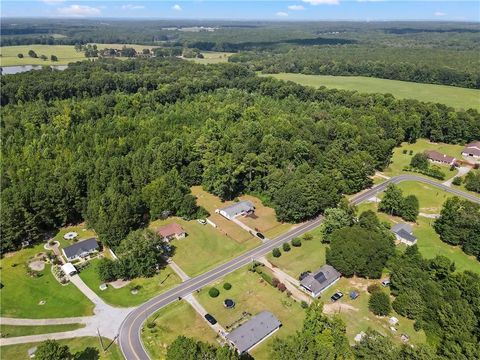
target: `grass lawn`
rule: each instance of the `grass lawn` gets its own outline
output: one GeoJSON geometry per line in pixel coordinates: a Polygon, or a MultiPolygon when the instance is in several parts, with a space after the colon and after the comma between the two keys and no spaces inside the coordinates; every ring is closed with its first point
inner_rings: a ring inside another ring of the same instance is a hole
{"type": "Polygon", "coordinates": [[[453,196],[453,194],[451,194],[427,184],[415,182],[410,182],[406,181],[408,182],[403,182],[397,185],[402,190],[404,196],[411,195],[415,195],[418,199],[420,207],[420,212],[438,214],[441,210],[444,202],[449,198],[453,196]]]}
{"type": "Polygon", "coordinates": [[[245,244],[248,247],[258,246],[261,241],[251,235],[245,230],[233,222],[216,213],[215,210],[229,205],[233,203],[233,201],[228,201],[222,202],[218,197],[207,192],[200,186],[193,186],[191,189],[193,195],[197,197],[197,204],[205,208],[212,215],[208,218],[218,226],[217,230],[218,230],[228,237],[239,243],[245,244]]]}
{"type": "MultiPolygon", "coordinates": [[[[81,338],[78,338],[62,340],[57,341],[61,344],[69,346],[70,352],[76,355],[75,359],[94,360],[92,359],[105,360],[122,360],[124,359],[119,347],[115,344],[111,345],[106,352],[102,351],[99,343],[99,339],[95,337],[85,337],[81,338]],[[80,353],[88,348],[94,348],[98,354],[94,354],[91,352],[80,353]]],[[[2,359],[29,360],[28,349],[38,345],[41,343],[29,343],[27,344],[23,344],[3,346],[0,349],[2,359]]],[[[111,341],[111,340],[103,338],[103,342],[106,347],[111,341]]]]}
{"type": "Polygon", "coordinates": [[[7,337],[5,338],[31,335],[51,333],[62,332],[69,331],[81,328],[85,326],[84,324],[68,324],[54,325],[32,326],[23,326],[5,325],[1,324],[0,329],[1,337],[7,337]]]}
{"type": "Polygon", "coordinates": [[[413,327],[414,321],[397,314],[393,310],[389,317],[378,317],[368,310],[368,301],[370,296],[366,290],[369,283],[379,282],[379,280],[369,280],[358,278],[342,278],[322,295],[322,299],[325,303],[324,312],[332,314],[336,314],[342,318],[346,325],[347,335],[350,343],[354,344],[354,338],[357,334],[370,328],[377,331],[383,335],[390,337],[396,342],[401,343],[400,335],[407,334],[410,338],[410,343],[425,343],[426,339],[424,331],[415,331],[413,327]],[[394,316],[400,320],[396,332],[392,331],[388,320],[390,316],[394,316]],[[341,291],[345,296],[335,303],[331,303],[330,298],[336,291],[341,291]],[[351,300],[348,295],[352,290],[356,290],[360,295],[357,299],[351,300]]]}
{"type": "Polygon", "coordinates": [[[41,272],[42,276],[35,278],[28,276],[26,269],[26,264],[29,259],[41,252],[45,252],[43,245],[38,245],[32,248],[28,248],[14,253],[7,254],[0,260],[1,272],[1,281],[4,286],[1,290],[1,316],[9,317],[30,318],[47,318],[81,316],[93,315],[93,305],[74,285],[70,284],[63,286],[55,279],[50,270],[50,265],[46,265],[44,270],[41,272]],[[41,300],[46,301],[45,305],[38,305],[41,300]]]}
{"type": "MultiPolygon", "coordinates": [[[[441,153],[452,156],[457,158],[461,158],[461,151],[463,150],[463,146],[440,143],[432,143],[425,139],[419,139],[416,143],[412,144],[404,142],[400,147],[395,148],[392,156],[391,163],[384,171],[385,174],[389,176],[393,176],[408,172],[403,171],[403,168],[409,165],[412,158],[416,153],[421,153],[427,150],[435,150],[441,153]],[[408,150],[406,154],[403,153],[404,150],[408,150]],[[412,151],[412,156],[408,153],[412,151]]],[[[446,176],[445,180],[454,176],[458,172],[455,170],[451,171],[449,165],[434,164],[439,166],[446,176]]]]}
{"type": "Polygon", "coordinates": [[[278,258],[273,257],[271,253],[267,254],[267,259],[275,266],[286,272],[293,277],[297,279],[301,273],[307,270],[312,271],[316,270],[325,264],[325,253],[326,245],[321,242],[321,237],[320,228],[318,228],[309,233],[314,236],[312,240],[306,241],[302,239],[302,247],[295,247],[291,246],[291,250],[289,252],[285,252],[281,249],[282,255],[278,258]]]}
{"type": "Polygon", "coordinates": [[[190,276],[194,276],[202,273],[211,268],[237,256],[242,253],[258,244],[254,242],[239,243],[223,235],[219,230],[214,228],[208,224],[204,225],[200,224],[195,220],[191,221],[186,221],[179,218],[170,218],[166,220],[157,220],[150,225],[154,230],[168,223],[176,223],[182,226],[187,233],[187,235],[184,239],[172,240],[171,244],[175,247],[175,253],[172,259],[190,276]]]}
{"type": "Polygon", "coordinates": [[[86,59],[83,52],[78,52],[75,50],[73,45],[22,45],[20,46],[6,46],[0,48],[1,55],[0,62],[0,66],[41,65],[65,65],[71,62],[80,61],[86,59]],[[28,56],[29,49],[35,51],[38,56],[43,55],[47,56],[48,60],[43,60],[39,58],[32,58],[28,56]],[[50,61],[50,55],[57,55],[58,61],[54,62],[50,61]],[[25,56],[21,59],[17,56],[20,52],[25,56]]]}
{"type": "Polygon", "coordinates": [[[166,355],[166,349],[178,336],[182,335],[213,344],[218,345],[215,332],[208,326],[203,318],[186,302],[183,300],[171,304],[149,317],[148,322],[154,322],[156,326],[152,329],[144,327],[141,334],[143,343],[152,359],[164,359],[166,355]]]}
{"type": "Polygon", "coordinates": [[[217,287],[220,291],[220,296],[216,298],[211,298],[208,294],[208,290],[210,286],[204,288],[196,296],[205,309],[214,316],[227,331],[231,331],[231,325],[238,325],[243,316],[242,313],[247,312],[253,315],[265,310],[271,311],[282,323],[282,327],[271,337],[256,347],[252,352],[252,356],[258,360],[269,359],[270,349],[274,337],[283,337],[292,334],[302,326],[304,317],[304,312],[299,304],[262,280],[258,274],[250,272],[246,268],[242,268],[211,285],[217,287]],[[226,309],[222,302],[227,298],[232,298],[236,303],[235,309],[226,309]],[[222,286],[224,282],[229,282],[232,286],[231,290],[224,290],[222,286]]]}
{"type": "Polygon", "coordinates": [[[133,280],[127,285],[121,288],[116,289],[109,285],[107,289],[102,292],[99,288],[101,282],[97,274],[97,268],[99,260],[95,259],[90,261],[90,266],[81,271],[80,276],[85,283],[97,294],[108,303],[112,305],[124,307],[136,306],[146,301],[154,296],[175,286],[181,283],[181,280],[171,268],[167,267],[158,274],[150,278],[138,278],[133,280]],[[130,290],[136,286],[141,286],[137,294],[133,295],[130,290]]]}
{"type": "Polygon", "coordinates": [[[59,242],[61,248],[67,247],[76,243],[72,240],[67,240],[62,237],[69,232],[76,232],[78,235],[76,239],[80,241],[92,238],[97,236],[94,230],[88,229],[84,223],[73,226],[70,226],[62,228],[59,231],[54,237],[53,239],[59,242]]]}
{"type": "Polygon", "coordinates": [[[191,60],[197,63],[206,64],[212,64],[228,62],[228,58],[234,53],[224,52],[202,52],[202,53],[204,57],[203,59],[199,58],[189,59],[187,60],[191,60]]]}
{"type": "Polygon", "coordinates": [[[287,73],[281,73],[279,74],[268,74],[264,76],[272,76],[278,79],[289,80],[303,85],[316,87],[325,86],[328,88],[333,88],[345,90],[355,90],[361,93],[389,93],[398,98],[411,98],[426,102],[442,103],[460,109],[465,109],[472,108],[480,110],[480,90],[474,89],[469,89],[443,85],[426,84],[360,76],[339,76],[317,75],[310,75],[287,73]]]}

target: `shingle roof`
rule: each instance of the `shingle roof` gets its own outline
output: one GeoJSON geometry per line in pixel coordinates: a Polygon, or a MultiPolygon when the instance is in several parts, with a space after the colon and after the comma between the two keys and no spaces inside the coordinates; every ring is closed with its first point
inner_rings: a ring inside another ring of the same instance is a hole
{"type": "Polygon", "coordinates": [[[413,229],[411,225],[406,223],[399,223],[392,226],[391,231],[395,233],[403,229],[405,231],[409,233],[412,233],[413,231],[413,229]]]}
{"type": "Polygon", "coordinates": [[[436,161],[448,163],[450,164],[456,160],[455,158],[441,153],[434,150],[426,150],[425,153],[429,159],[436,161]]]}
{"type": "Polygon", "coordinates": [[[71,258],[76,256],[80,256],[82,253],[89,252],[98,248],[98,243],[96,239],[94,238],[90,238],[92,239],[85,240],[74,244],[63,249],[64,252],[67,258],[71,258]]]}
{"type": "Polygon", "coordinates": [[[418,239],[415,236],[409,233],[402,229],[396,233],[398,236],[409,242],[414,242],[418,239]]]}
{"type": "Polygon", "coordinates": [[[473,155],[480,156],[480,141],[475,141],[466,145],[462,153],[472,154],[473,155]]]}
{"type": "Polygon", "coordinates": [[[185,230],[179,225],[175,223],[172,223],[158,229],[157,233],[164,237],[169,237],[171,236],[180,234],[185,233],[185,230]]]}
{"type": "Polygon", "coordinates": [[[325,265],[316,272],[307,276],[301,281],[301,285],[315,294],[319,293],[331,284],[341,276],[341,275],[336,269],[329,265],[325,265]]]}
{"type": "Polygon", "coordinates": [[[251,201],[245,200],[241,201],[220,209],[218,210],[225,212],[228,216],[233,217],[234,217],[242,213],[250,211],[255,209],[254,205],[251,201]]]}
{"type": "Polygon", "coordinates": [[[252,347],[263,339],[268,335],[281,326],[281,322],[270,312],[264,311],[257,314],[257,315],[228,334],[226,338],[234,344],[240,354],[247,351],[252,347]]]}

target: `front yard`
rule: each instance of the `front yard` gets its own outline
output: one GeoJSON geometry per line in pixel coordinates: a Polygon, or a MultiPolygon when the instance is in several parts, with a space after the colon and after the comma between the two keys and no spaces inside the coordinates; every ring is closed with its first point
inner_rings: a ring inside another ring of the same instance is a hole
{"type": "Polygon", "coordinates": [[[155,324],[153,328],[149,328],[148,326],[144,326],[141,334],[143,343],[152,359],[165,359],[167,347],[179,336],[182,335],[213,344],[218,345],[215,332],[209,327],[205,321],[186,301],[182,300],[171,304],[149,317],[145,325],[151,323],[155,324]]]}
{"type": "Polygon", "coordinates": [[[81,328],[85,326],[84,324],[68,324],[54,325],[32,326],[24,326],[8,325],[0,324],[0,330],[1,336],[6,338],[31,335],[51,333],[71,331],[81,328]]]}
{"type": "Polygon", "coordinates": [[[27,262],[38,254],[47,252],[41,244],[31,248],[27,248],[13,253],[7,254],[0,260],[1,272],[1,282],[3,286],[1,290],[1,316],[27,318],[49,318],[93,315],[93,305],[73,284],[61,285],[52,275],[49,264],[44,264],[44,269],[38,272],[39,276],[35,277],[31,276],[27,273],[28,266],[27,262]]]}
{"type": "MultiPolygon", "coordinates": [[[[417,182],[413,182],[407,181],[408,182],[403,182],[397,185],[402,190],[404,196],[410,195],[414,195],[418,198],[420,206],[420,212],[434,214],[439,214],[442,208],[444,202],[454,195],[449,193],[427,184],[417,182]]],[[[384,195],[382,194],[380,197],[384,195]]]]}
{"type": "Polygon", "coordinates": [[[251,354],[256,360],[269,359],[270,347],[275,337],[284,337],[288,335],[293,334],[296,330],[300,330],[303,323],[304,315],[304,311],[299,304],[285,294],[276,289],[261,279],[258,274],[248,271],[247,268],[242,268],[201,290],[196,296],[199,301],[209,313],[213,315],[224,328],[228,331],[232,330],[242,322],[248,320],[244,313],[250,314],[253,316],[262,311],[267,310],[273,313],[282,323],[282,327],[272,336],[252,350],[251,354]],[[233,299],[236,304],[235,309],[228,309],[224,307],[223,301],[228,298],[233,299]],[[213,286],[220,290],[220,295],[216,298],[211,298],[207,292],[213,286]],[[229,282],[232,286],[231,290],[226,290],[222,287],[225,282],[229,282]]]}

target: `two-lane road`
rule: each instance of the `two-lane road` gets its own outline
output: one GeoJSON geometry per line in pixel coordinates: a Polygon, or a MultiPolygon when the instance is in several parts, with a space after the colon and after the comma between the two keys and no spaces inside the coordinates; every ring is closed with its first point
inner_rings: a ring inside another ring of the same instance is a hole
{"type": "MultiPolygon", "coordinates": [[[[142,326],[146,319],[155,312],[180,298],[192,293],[236,270],[248,264],[254,260],[270,252],[273,248],[278,247],[294,238],[299,236],[318,227],[322,222],[322,217],[318,217],[297,227],[292,230],[249,251],[203,274],[188,280],[174,288],[153,298],[135,309],[127,316],[121,326],[119,335],[119,341],[122,352],[127,360],[149,360],[149,356],[143,346],[141,339],[141,332],[142,326]]],[[[473,202],[480,203],[480,198],[465,192],[445,186],[433,180],[418,176],[406,174],[394,177],[357,195],[351,199],[351,203],[356,205],[368,199],[385,190],[390,183],[399,183],[405,181],[415,181],[428,184],[458,196],[463,197],[473,202]]]]}

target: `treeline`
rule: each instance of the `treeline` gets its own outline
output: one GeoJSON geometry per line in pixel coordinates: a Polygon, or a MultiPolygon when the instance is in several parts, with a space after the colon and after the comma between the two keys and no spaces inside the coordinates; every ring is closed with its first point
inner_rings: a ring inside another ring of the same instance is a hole
{"type": "Polygon", "coordinates": [[[469,88],[480,88],[480,62],[477,51],[459,51],[438,49],[408,48],[393,48],[361,45],[357,46],[288,47],[272,51],[246,52],[232,55],[228,60],[234,62],[249,63],[253,69],[267,73],[277,73],[281,72],[306,74],[310,75],[365,76],[407,81],[447,85],[469,88]]]}
{"type": "Polygon", "coordinates": [[[77,63],[63,72],[44,70],[1,77],[2,88],[1,131],[3,165],[1,202],[2,252],[18,248],[24,240],[39,241],[44,231],[83,220],[93,227],[106,245],[116,248],[131,231],[146,226],[151,219],[173,215],[189,218],[204,216],[190,193],[190,185],[202,185],[208,191],[224,199],[232,199],[242,193],[259,193],[273,206],[281,220],[298,222],[311,217],[328,208],[335,207],[342,194],[355,193],[371,185],[370,175],[388,165],[394,145],[422,137],[436,141],[463,143],[480,137],[479,114],[475,111],[457,112],[442,105],[422,103],[379,95],[361,95],[351,92],[309,88],[268,78],[260,78],[242,66],[231,64],[205,66],[179,60],[143,59],[121,61],[113,60],[77,63]]]}

